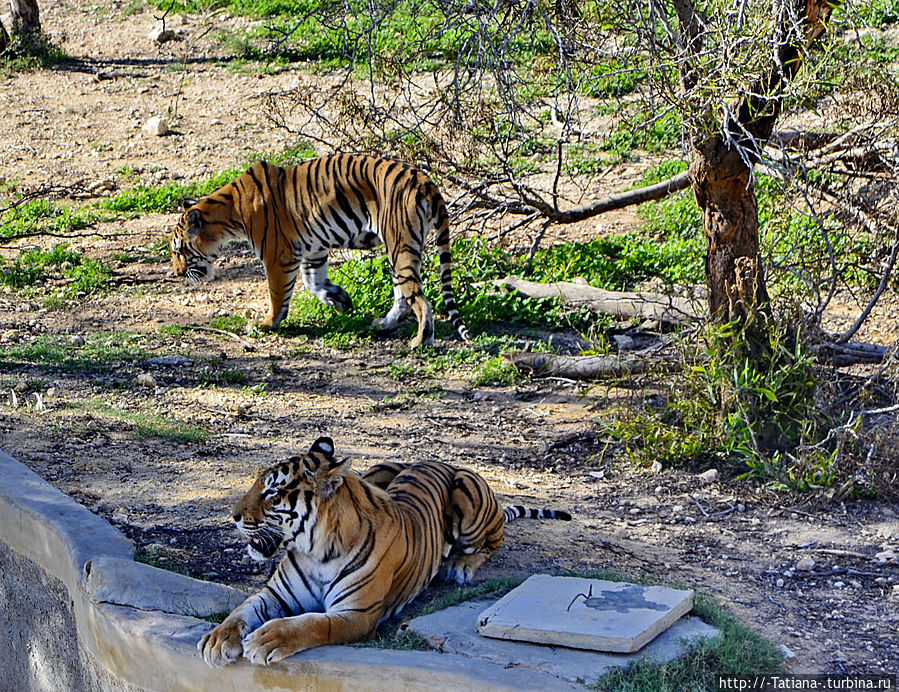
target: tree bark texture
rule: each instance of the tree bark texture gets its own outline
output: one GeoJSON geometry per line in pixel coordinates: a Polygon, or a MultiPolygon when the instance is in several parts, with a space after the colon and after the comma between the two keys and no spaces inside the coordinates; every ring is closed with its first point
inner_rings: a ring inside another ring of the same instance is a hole
{"type": "MultiPolygon", "coordinates": [[[[694,157],[689,169],[691,185],[703,217],[704,229],[707,240],[706,277],[709,290],[710,317],[722,321],[750,321],[769,302],[759,255],[758,211],[752,178],[752,165],[762,159],[762,149],[772,134],[774,126],[781,113],[786,92],[785,87],[801,68],[807,48],[823,34],[835,3],[831,0],[796,0],[799,13],[805,19],[806,35],[798,35],[790,28],[779,40],[776,59],[768,71],[757,78],[742,97],[729,106],[735,116],[721,134],[694,138],[694,157]]],[[[695,34],[696,13],[691,3],[681,0],[675,6],[692,53],[698,52],[700,46],[695,34]]]]}
{"type": "Polygon", "coordinates": [[[1,21],[0,23],[0,55],[7,49],[9,38],[8,34],[1,21]]]}
{"type": "Polygon", "coordinates": [[[10,0],[11,10],[12,32],[19,35],[30,35],[39,33],[41,29],[39,15],[39,8],[36,0],[10,0]]]}
{"type": "Polygon", "coordinates": [[[691,182],[698,205],[703,215],[703,225],[708,245],[705,268],[709,297],[710,317],[720,321],[746,320],[769,301],[760,262],[759,248],[758,208],[749,166],[741,159],[740,154],[717,137],[705,142],[697,148],[689,170],[691,182]]]}

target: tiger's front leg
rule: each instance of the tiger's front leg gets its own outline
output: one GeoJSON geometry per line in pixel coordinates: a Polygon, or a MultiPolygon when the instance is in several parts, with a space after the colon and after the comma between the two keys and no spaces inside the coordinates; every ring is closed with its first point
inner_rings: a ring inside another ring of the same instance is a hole
{"type": "Polygon", "coordinates": [[[377,626],[378,614],[369,614],[355,612],[343,614],[309,613],[269,621],[243,639],[243,654],[253,664],[266,665],[279,661],[295,653],[318,646],[358,641],[368,638],[377,626]]]}
{"type": "Polygon", "coordinates": [[[352,307],[352,301],[348,293],[340,286],[332,283],[328,277],[328,252],[326,251],[303,257],[301,264],[302,275],[304,284],[309,292],[318,298],[323,304],[331,306],[341,312],[349,311],[352,307]]]}
{"type": "Polygon", "coordinates": [[[236,617],[232,614],[212,630],[202,637],[198,644],[198,649],[207,664],[217,667],[221,667],[234,662],[240,657],[243,652],[242,640],[247,627],[242,618],[236,617]]]}

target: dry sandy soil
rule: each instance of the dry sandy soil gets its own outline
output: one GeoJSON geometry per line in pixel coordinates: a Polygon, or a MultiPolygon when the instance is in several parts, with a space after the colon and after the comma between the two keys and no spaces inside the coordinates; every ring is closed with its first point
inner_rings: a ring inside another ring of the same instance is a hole
{"type": "MultiPolygon", "coordinates": [[[[118,289],[59,311],[10,293],[0,296],[0,349],[28,344],[42,335],[63,333],[74,343],[112,332],[131,332],[142,355],[113,364],[108,371],[71,368],[28,368],[7,361],[0,382],[7,391],[19,386],[17,408],[6,395],[0,405],[0,447],[125,532],[148,558],[207,578],[240,585],[259,585],[270,567],[251,564],[228,520],[229,509],[260,467],[306,448],[320,434],[330,434],[359,470],[380,460],[443,460],[466,465],[485,475],[503,501],[568,509],[572,523],[521,521],[508,527],[506,544],[480,573],[480,578],[540,571],[605,569],[691,587],[711,595],[759,631],[794,653],[789,665],[798,672],[895,672],[899,653],[899,602],[891,594],[899,580],[899,564],[878,562],[873,555],[899,542],[899,505],[886,502],[813,503],[730,480],[741,470],[722,468],[718,481],[703,485],[696,469],[666,469],[658,474],[620,464],[592,421],[600,408],[641,402],[648,380],[618,388],[536,380],[505,387],[474,387],[468,368],[429,373],[427,359],[409,352],[403,339],[379,339],[340,351],[302,334],[259,338],[250,352],[234,339],[193,329],[175,337],[160,330],[167,325],[206,324],[212,316],[264,309],[262,269],[244,252],[226,259],[216,284],[194,290],[166,277],[168,267],[159,254],[147,251],[175,221],[169,214],[99,225],[71,246],[102,258],[126,251],[134,258],[116,263],[118,289]],[[150,413],[200,426],[209,436],[206,442],[178,443],[139,435],[133,416],[150,413]],[[793,569],[804,555],[816,559],[811,572],[793,569]],[[223,382],[222,372],[239,373],[240,385],[223,382]],[[136,383],[141,373],[153,375],[156,387],[136,383]],[[37,393],[45,408],[35,410],[37,393]]],[[[0,148],[0,178],[27,186],[115,181],[126,164],[146,183],[199,176],[242,164],[249,153],[281,150],[292,143],[264,121],[258,105],[261,93],[295,84],[293,72],[265,75],[227,69],[225,50],[211,38],[216,28],[240,27],[244,21],[223,16],[170,20],[183,39],[157,47],[146,35],[160,23],[146,10],[125,17],[121,4],[97,6],[83,0],[42,3],[42,22],[74,60],[50,71],[0,76],[4,130],[0,148]],[[148,137],[139,129],[150,115],[168,116],[173,132],[166,137],[148,137]]],[[[895,327],[887,311],[879,313],[861,337],[878,341],[895,327]]]]}

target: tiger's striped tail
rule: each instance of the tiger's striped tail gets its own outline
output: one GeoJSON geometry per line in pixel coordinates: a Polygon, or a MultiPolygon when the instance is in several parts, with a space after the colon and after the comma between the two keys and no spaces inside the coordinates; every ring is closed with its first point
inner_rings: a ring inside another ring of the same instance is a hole
{"type": "Polygon", "coordinates": [[[459,334],[463,341],[468,341],[472,338],[469,330],[464,324],[455,304],[452,285],[452,263],[450,249],[449,215],[444,201],[437,188],[433,185],[432,212],[435,216],[434,225],[436,232],[436,244],[439,250],[440,276],[443,298],[449,318],[454,328],[459,334]]]}
{"type": "Polygon", "coordinates": [[[508,523],[519,518],[540,519],[551,519],[567,521],[571,521],[571,515],[567,512],[560,510],[528,508],[520,505],[503,507],[503,512],[504,522],[508,523]]]}

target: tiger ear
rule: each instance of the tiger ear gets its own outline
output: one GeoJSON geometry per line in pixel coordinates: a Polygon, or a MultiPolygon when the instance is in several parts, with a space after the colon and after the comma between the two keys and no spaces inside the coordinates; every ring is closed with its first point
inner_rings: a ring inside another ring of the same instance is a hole
{"type": "Polygon", "coordinates": [[[325,472],[324,477],[319,480],[316,489],[318,495],[324,500],[332,497],[343,483],[346,475],[351,466],[348,457],[340,460],[334,460],[325,472]]]}
{"type": "Polygon", "coordinates": [[[197,204],[197,200],[189,198],[183,200],[182,205],[184,211],[188,210],[188,209],[196,204],[197,204]]]}
{"type": "Polygon", "coordinates": [[[334,443],[331,437],[325,436],[320,436],[313,444],[310,448],[310,453],[320,453],[326,456],[330,460],[334,460],[334,443]]]}
{"type": "Polygon", "coordinates": [[[199,210],[194,209],[187,212],[188,235],[192,237],[198,235],[202,228],[202,216],[199,210]]]}

